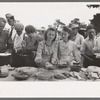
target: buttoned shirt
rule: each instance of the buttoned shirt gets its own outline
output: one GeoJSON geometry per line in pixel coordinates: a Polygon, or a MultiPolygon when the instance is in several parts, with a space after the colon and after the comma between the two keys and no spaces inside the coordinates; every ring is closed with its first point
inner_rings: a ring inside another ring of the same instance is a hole
{"type": "Polygon", "coordinates": [[[69,40],[66,44],[63,40],[61,41],[60,41],[59,45],[58,49],[59,47],[59,58],[60,62],[65,62],[69,61],[70,62],[74,60],[75,58],[78,62],[79,60],[77,54],[77,46],[76,45],[73,41],[69,40]]]}
{"type": "Polygon", "coordinates": [[[0,52],[4,52],[9,51],[7,52],[12,52],[13,47],[13,43],[11,38],[10,38],[7,30],[3,30],[0,34],[0,52]]]}
{"type": "Polygon", "coordinates": [[[45,41],[43,41],[39,43],[36,56],[35,61],[39,59],[41,59],[45,62],[53,62],[57,60],[57,51],[58,47],[57,42],[53,42],[52,45],[48,46],[45,41]]]}
{"type": "Polygon", "coordinates": [[[22,44],[23,42],[24,33],[23,33],[20,35],[16,34],[13,41],[14,43],[14,48],[17,52],[17,50],[22,50],[23,48],[22,44]]]}

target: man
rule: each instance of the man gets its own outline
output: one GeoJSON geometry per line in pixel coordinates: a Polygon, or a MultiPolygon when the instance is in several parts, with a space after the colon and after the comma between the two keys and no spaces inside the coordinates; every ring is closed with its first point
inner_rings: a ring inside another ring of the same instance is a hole
{"type": "MultiPolygon", "coordinates": [[[[84,41],[82,45],[81,51],[83,58],[83,66],[86,68],[91,65],[96,65],[97,64],[98,66],[98,63],[96,63],[97,61],[94,55],[94,50],[93,50],[95,46],[95,39],[96,33],[94,28],[90,25],[87,27],[87,32],[88,36],[87,37],[84,41]]],[[[99,62],[100,62],[100,61],[99,60],[99,62]]]]}
{"type": "Polygon", "coordinates": [[[9,31],[9,35],[12,39],[13,40],[16,33],[14,25],[16,22],[15,18],[14,17],[14,16],[9,13],[8,13],[5,15],[8,23],[11,27],[10,27],[8,31],[9,31]]]}
{"type": "Polygon", "coordinates": [[[71,27],[71,35],[70,39],[76,43],[77,47],[77,54],[79,59],[81,59],[81,54],[80,49],[84,40],[84,37],[78,33],[79,27],[79,25],[75,23],[76,24],[72,23],[70,29],[71,27]]]}
{"type": "Polygon", "coordinates": [[[24,25],[20,23],[16,23],[15,26],[16,33],[13,40],[14,46],[15,51],[17,52],[21,50],[22,50],[24,45],[23,46],[23,42],[24,32],[23,34],[24,25]]]}
{"type": "MultiPolygon", "coordinates": [[[[4,28],[6,24],[6,20],[4,18],[0,17],[0,53],[12,53],[13,47],[12,39],[10,38],[7,30],[4,30],[4,28]]],[[[5,58],[1,57],[0,58],[0,65],[4,65],[10,63],[8,64],[12,63],[9,61],[11,60],[10,58],[8,62],[8,58],[7,60],[5,56],[5,58]]]]}
{"type": "Polygon", "coordinates": [[[13,39],[14,46],[14,50],[12,56],[13,59],[12,66],[18,67],[22,66],[24,62],[23,61],[22,56],[21,58],[21,54],[23,50],[23,46],[25,46],[23,39],[24,35],[23,31],[24,27],[24,25],[20,23],[15,23],[14,25],[16,32],[16,33],[13,39]]]}
{"type": "Polygon", "coordinates": [[[4,28],[6,24],[6,20],[4,18],[0,17],[0,53],[9,52],[11,53],[13,48],[13,44],[11,38],[10,38],[7,30],[4,30],[4,28]]]}

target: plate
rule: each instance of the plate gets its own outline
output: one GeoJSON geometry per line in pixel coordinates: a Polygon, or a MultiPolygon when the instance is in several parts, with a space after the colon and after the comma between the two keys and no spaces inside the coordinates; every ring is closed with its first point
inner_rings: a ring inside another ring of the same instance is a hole
{"type": "Polygon", "coordinates": [[[76,65],[72,65],[71,67],[70,65],[71,71],[74,71],[79,72],[81,70],[81,66],[76,65]]]}
{"type": "Polygon", "coordinates": [[[15,77],[15,79],[20,80],[26,80],[29,76],[26,74],[22,74],[18,73],[16,74],[12,74],[13,77],[15,77]]]}
{"type": "Polygon", "coordinates": [[[8,73],[0,73],[0,78],[4,78],[8,76],[8,73]]]}
{"type": "Polygon", "coordinates": [[[39,80],[48,80],[52,78],[53,76],[53,74],[48,72],[38,72],[40,73],[36,73],[38,74],[36,75],[39,80]]]}
{"type": "Polygon", "coordinates": [[[12,54],[10,53],[0,53],[0,56],[10,56],[12,54]]]}

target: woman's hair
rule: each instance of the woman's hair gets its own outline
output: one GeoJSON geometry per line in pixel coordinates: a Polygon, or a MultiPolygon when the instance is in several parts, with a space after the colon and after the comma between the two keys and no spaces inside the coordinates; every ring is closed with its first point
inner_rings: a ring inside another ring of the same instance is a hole
{"type": "Polygon", "coordinates": [[[56,31],[56,29],[52,28],[48,28],[45,33],[44,35],[44,39],[47,40],[47,35],[49,31],[54,31],[55,32],[55,36],[53,40],[51,41],[54,42],[55,41],[57,36],[56,31]]]}
{"type": "Polygon", "coordinates": [[[26,33],[34,33],[36,31],[34,27],[35,26],[29,25],[28,24],[25,28],[26,33]]]}
{"type": "Polygon", "coordinates": [[[63,26],[62,31],[68,32],[69,36],[68,35],[68,39],[70,39],[71,31],[71,29],[66,26],[63,26]]]}

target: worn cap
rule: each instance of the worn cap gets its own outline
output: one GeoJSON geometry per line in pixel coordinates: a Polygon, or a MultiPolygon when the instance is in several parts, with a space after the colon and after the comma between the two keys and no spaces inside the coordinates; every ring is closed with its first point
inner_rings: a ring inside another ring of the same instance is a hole
{"type": "Polygon", "coordinates": [[[7,19],[9,19],[13,17],[14,19],[14,16],[12,14],[8,13],[5,15],[7,19]]]}
{"type": "Polygon", "coordinates": [[[72,29],[75,28],[79,28],[79,25],[77,24],[71,24],[70,28],[72,29]]]}

